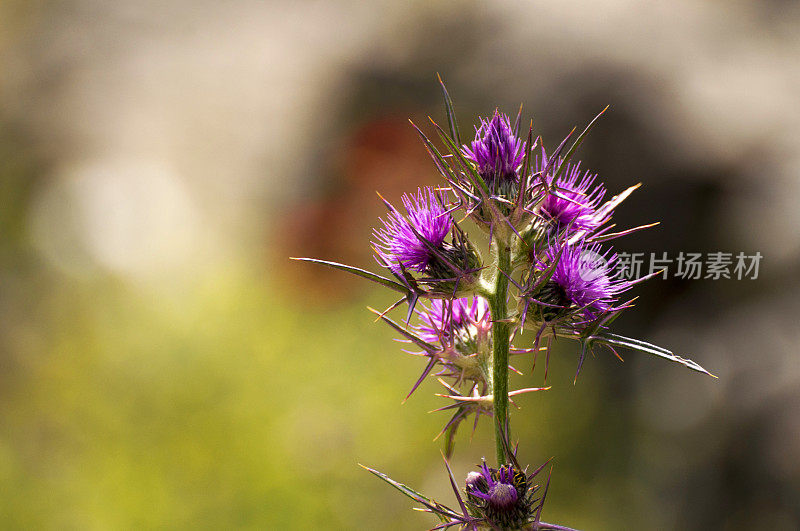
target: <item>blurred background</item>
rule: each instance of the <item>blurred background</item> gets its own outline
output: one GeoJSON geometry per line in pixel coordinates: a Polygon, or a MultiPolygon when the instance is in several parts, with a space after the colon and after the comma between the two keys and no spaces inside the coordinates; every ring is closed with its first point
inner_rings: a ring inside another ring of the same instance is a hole
{"type": "MultiPolygon", "coordinates": [[[[392,200],[422,184],[437,182],[434,168],[407,121],[445,120],[435,75],[440,72],[452,93],[464,130],[496,107],[514,114],[520,102],[551,150],[573,126],[585,124],[608,103],[611,107],[577,155],[615,193],[638,181],[645,184],[617,212],[622,228],[660,220],[661,226],[617,243],[627,252],[759,252],[764,256],[757,280],[653,280],[635,289],[639,306],[618,321],[618,331],[674,349],[718,374],[718,381],[641,354],[627,353],[624,364],[604,352],[586,362],[575,386],[575,346],[560,345],[551,362],[548,392],[522,396],[513,421],[521,459],[534,465],[555,457],[545,519],[582,529],[797,529],[800,525],[800,229],[800,6],[793,0],[538,2],[386,2],[36,1],[4,0],[0,5],[0,496],[0,521],[5,529],[420,529],[434,525],[429,516],[411,511],[411,502],[358,467],[360,461],[447,503],[453,503],[435,436],[448,417],[426,412],[444,404],[433,381],[400,405],[422,368],[364,308],[389,305],[393,296],[346,275],[287,260],[288,256],[314,256],[376,269],[368,243],[381,209],[375,190],[392,200]]],[[[453,465],[457,478],[493,452],[487,423],[459,435],[453,465]]],[[[541,385],[544,373],[523,363],[516,386],[541,385]]]]}

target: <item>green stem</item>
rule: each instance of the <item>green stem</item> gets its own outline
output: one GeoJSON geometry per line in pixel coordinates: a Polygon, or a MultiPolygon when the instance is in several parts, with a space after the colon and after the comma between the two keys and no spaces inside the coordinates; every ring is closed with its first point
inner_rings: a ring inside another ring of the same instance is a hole
{"type": "Polygon", "coordinates": [[[493,357],[493,375],[492,379],[494,415],[495,419],[495,441],[498,466],[507,463],[503,441],[503,426],[507,425],[508,413],[508,366],[510,335],[510,324],[504,321],[508,318],[507,298],[508,294],[508,277],[511,273],[511,252],[509,244],[498,237],[493,243],[497,269],[493,283],[492,293],[488,299],[492,318],[494,322],[492,331],[493,357]]]}

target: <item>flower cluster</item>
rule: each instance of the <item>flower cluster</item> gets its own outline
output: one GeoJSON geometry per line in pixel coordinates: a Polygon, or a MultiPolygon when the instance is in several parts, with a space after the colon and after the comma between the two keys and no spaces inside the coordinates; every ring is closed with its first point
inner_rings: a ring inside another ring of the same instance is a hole
{"type": "Polygon", "coordinates": [[[494,422],[497,468],[483,464],[467,477],[464,501],[455,488],[462,511],[453,511],[374,471],[377,475],[416,500],[445,521],[438,529],[450,527],[505,529],[546,529],[539,519],[544,496],[535,498],[537,488],[510,451],[508,404],[519,393],[548,389],[543,386],[508,390],[509,355],[535,354],[545,349],[549,361],[552,338],[566,338],[579,344],[578,372],[587,353],[600,344],[618,357],[617,348],[625,348],[671,360],[703,373],[703,367],[668,350],[613,333],[609,325],[631,304],[619,297],[642,279],[623,279],[618,272],[617,255],[608,242],[651,225],[611,233],[613,211],[639,186],[633,186],[606,200],[607,188],[572,156],[599,117],[594,118],[568,149],[571,134],[548,153],[530,128],[525,138],[519,135],[520,114],[513,122],[497,109],[490,119],[480,119],[473,139],[462,141],[449,95],[442,84],[448,116],[448,131],[432,123],[444,152],[414,125],[443,180],[442,186],[421,188],[401,198],[402,210],[383,200],[389,212],[372,234],[375,257],[388,276],[333,262],[305,259],[353,273],[399,293],[403,296],[384,311],[372,310],[413,347],[409,352],[427,360],[409,395],[431,374],[446,388],[447,405],[437,409],[454,412],[444,426],[446,456],[452,454],[456,430],[467,417],[491,417],[494,422]],[[469,219],[484,231],[488,245],[476,245],[462,222],[469,219]],[[386,314],[405,303],[409,307],[403,323],[395,321],[386,314]],[[518,344],[526,329],[534,331],[533,349],[518,344]],[[489,247],[487,259],[478,249],[489,247]]]}
{"type": "MultiPolygon", "coordinates": [[[[455,126],[449,135],[436,125],[440,137],[450,149],[449,156],[442,155],[418,128],[419,133],[447,185],[434,191],[429,188],[402,199],[405,216],[389,205],[390,213],[375,232],[377,260],[394,274],[403,273],[406,286],[426,285],[411,296],[451,297],[418,314],[422,323],[413,328],[420,340],[438,345],[438,349],[429,348],[423,353],[431,359],[424,375],[438,362],[444,367],[436,376],[453,376],[453,385],[468,381],[470,386],[457,400],[487,404],[486,392],[491,362],[490,327],[480,326],[483,342],[458,338],[469,302],[492,298],[499,277],[506,277],[516,290],[511,299],[517,301],[516,317],[509,326],[521,336],[524,329],[536,330],[535,350],[543,337],[566,337],[581,342],[581,360],[587,346],[602,344],[617,353],[604,334],[608,322],[629,305],[618,297],[637,282],[619,278],[614,251],[600,244],[644,227],[612,234],[606,229],[615,209],[638,185],[604,202],[606,187],[597,181],[597,174],[582,168],[581,162],[569,160],[573,149],[563,154],[566,138],[551,155],[542,146],[534,157],[533,152],[541,139],[533,140],[532,129],[526,142],[519,137],[519,117],[512,128],[510,117],[496,110],[490,119],[480,119],[473,140],[463,144],[455,126]],[[506,253],[510,261],[506,268],[498,264],[479,275],[484,261],[451,215],[459,209],[480,226],[488,228],[493,254],[506,253]],[[451,243],[444,240],[448,231],[454,235],[451,243]],[[455,240],[464,251],[455,253],[455,240]],[[418,273],[410,279],[408,271],[418,273]]],[[[522,352],[511,345],[511,352],[522,352]]],[[[469,306],[474,314],[478,306],[469,306]]]]}

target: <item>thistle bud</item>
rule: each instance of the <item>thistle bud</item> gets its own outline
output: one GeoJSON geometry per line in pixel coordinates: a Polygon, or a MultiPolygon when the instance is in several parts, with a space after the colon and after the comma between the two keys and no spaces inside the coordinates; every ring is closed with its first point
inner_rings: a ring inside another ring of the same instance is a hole
{"type": "Polygon", "coordinates": [[[523,149],[523,142],[516,135],[511,127],[509,117],[495,109],[492,119],[481,119],[481,124],[476,129],[476,135],[469,147],[464,147],[464,154],[466,158],[474,162],[478,172],[493,193],[500,195],[508,195],[503,193],[512,184],[517,180],[517,171],[524,160],[523,149]]]}
{"type": "MultiPolygon", "coordinates": [[[[481,123],[476,129],[475,139],[468,145],[463,146],[462,151],[465,158],[473,163],[478,174],[485,184],[489,192],[493,206],[485,204],[485,200],[477,203],[468,209],[478,221],[484,223],[491,223],[496,216],[493,212],[498,212],[505,216],[510,212],[509,201],[516,197],[520,184],[519,171],[524,159],[524,143],[515,133],[510,124],[508,116],[496,110],[491,119],[481,119],[481,123]]],[[[476,198],[482,194],[477,193],[476,198]]]]}
{"type": "Polygon", "coordinates": [[[471,471],[467,476],[465,483],[466,485],[466,492],[468,493],[472,490],[476,490],[480,492],[488,492],[488,487],[487,482],[484,476],[479,472],[475,471],[471,471]]]}

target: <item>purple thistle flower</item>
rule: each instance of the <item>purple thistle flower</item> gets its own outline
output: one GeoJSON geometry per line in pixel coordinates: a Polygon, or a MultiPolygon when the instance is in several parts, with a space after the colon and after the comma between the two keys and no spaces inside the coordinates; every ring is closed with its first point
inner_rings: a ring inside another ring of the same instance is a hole
{"type": "Polygon", "coordinates": [[[513,484],[514,479],[511,467],[502,467],[493,474],[485,462],[481,466],[481,473],[472,472],[468,477],[467,486],[468,492],[474,496],[487,501],[496,508],[502,510],[506,510],[516,502],[518,498],[518,494],[513,484]]]}
{"type": "Polygon", "coordinates": [[[524,160],[523,147],[523,141],[515,135],[508,116],[495,110],[493,117],[489,119],[481,119],[480,126],[476,128],[476,135],[469,147],[465,146],[463,150],[464,156],[476,164],[478,172],[487,183],[494,183],[498,179],[502,181],[513,181],[516,177],[516,172],[524,160]]]}
{"type": "MultiPolygon", "coordinates": [[[[419,381],[438,363],[443,367],[438,375],[455,378],[456,382],[467,380],[473,381],[470,393],[476,391],[478,397],[486,392],[486,376],[481,367],[479,351],[488,349],[491,341],[491,321],[487,300],[476,296],[449,300],[443,299],[435,299],[430,301],[429,305],[418,308],[419,323],[413,327],[416,336],[430,345],[424,349],[431,360],[419,381]]],[[[448,424],[459,423],[469,410],[460,408],[456,415],[448,424]]],[[[459,395],[458,391],[442,382],[452,394],[459,395]]]]}
{"type": "Polygon", "coordinates": [[[477,472],[473,471],[468,474],[466,481],[466,494],[475,515],[485,518],[489,522],[503,528],[517,528],[530,521],[535,508],[533,504],[533,497],[536,487],[529,488],[529,477],[523,472],[510,465],[504,465],[497,469],[491,469],[484,461],[477,472]]]}
{"type": "Polygon", "coordinates": [[[379,471],[360,465],[365,469],[392,486],[421,505],[423,511],[435,514],[441,519],[441,523],[431,529],[449,529],[457,526],[461,529],[544,529],[568,531],[577,531],[569,527],[547,523],[539,519],[547,492],[547,484],[539,497],[540,486],[532,482],[547,463],[542,465],[530,474],[523,470],[512,455],[513,465],[503,465],[498,469],[489,468],[484,461],[478,471],[470,472],[466,480],[466,499],[463,498],[447,460],[445,462],[451,486],[460,509],[453,509],[435,501],[411,488],[392,479],[379,471]]]}
{"type": "Polygon", "coordinates": [[[573,306],[581,309],[584,317],[591,320],[606,312],[612,311],[617,295],[629,289],[634,283],[622,279],[616,271],[617,255],[609,250],[602,255],[599,244],[588,245],[583,242],[573,244],[564,244],[563,250],[560,245],[551,245],[546,249],[544,259],[538,261],[535,267],[540,271],[546,270],[553,262],[557,261],[551,277],[544,287],[544,294],[537,297],[547,304],[567,309],[573,306]]]}
{"type": "Polygon", "coordinates": [[[473,341],[477,334],[479,328],[488,330],[490,318],[488,310],[488,304],[485,299],[475,296],[474,297],[449,300],[436,299],[431,301],[430,307],[419,310],[420,323],[415,327],[420,337],[426,341],[433,343],[440,341],[447,344],[457,338],[461,342],[473,341]]]}
{"type": "Polygon", "coordinates": [[[386,220],[381,219],[384,227],[373,231],[376,241],[374,245],[377,255],[396,273],[401,267],[418,272],[424,271],[434,255],[429,246],[436,248],[441,248],[448,233],[453,225],[452,218],[445,208],[444,192],[439,189],[438,194],[430,187],[425,187],[413,195],[403,194],[402,201],[408,215],[403,215],[393,207],[386,220]]]}
{"type": "MultiPolygon", "coordinates": [[[[603,225],[610,217],[608,213],[598,215],[597,210],[606,192],[605,187],[601,184],[592,188],[597,175],[588,171],[582,172],[579,163],[567,164],[563,175],[557,179],[555,183],[556,191],[547,195],[541,206],[541,211],[547,219],[552,220],[559,230],[569,226],[572,231],[583,231],[591,232],[603,225]]],[[[544,159],[537,159],[536,171],[541,172],[547,165],[544,159]]],[[[553,177],[548,175],[548,181],[552,184],[553,177]]]]}

